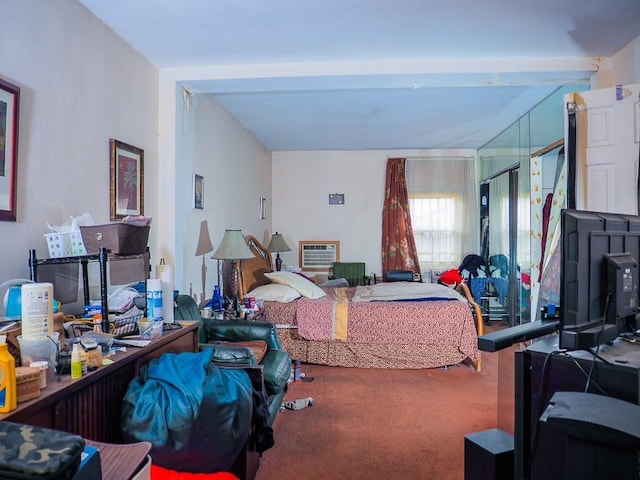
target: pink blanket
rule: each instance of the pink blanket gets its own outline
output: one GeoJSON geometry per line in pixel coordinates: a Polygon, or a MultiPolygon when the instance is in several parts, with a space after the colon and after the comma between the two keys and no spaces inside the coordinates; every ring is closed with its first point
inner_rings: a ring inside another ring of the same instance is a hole
{"type": "MultiPolygon", "coordinates": [[[[450,300],[423,301],[377,302],[354,303],[350,301],[345,305],[346,313],[346,339],[336,334],[340,332],[340,320],[335,312],[340,309],[339,289],[325,289],[327,296],[317,300],[302,298],[297,301],[297,322],[299,335],[308,340],[322,341],[340,339],[355,343],[380,344],[434,344],[439,345],[444,343],[458,345],[464,351],[475,352],[477,344],[477,337],[472,313],[466,301],[450,300]]],[[[351,300],[355,292],[354,288],[343,289],[347,300],[351,300]]]]}

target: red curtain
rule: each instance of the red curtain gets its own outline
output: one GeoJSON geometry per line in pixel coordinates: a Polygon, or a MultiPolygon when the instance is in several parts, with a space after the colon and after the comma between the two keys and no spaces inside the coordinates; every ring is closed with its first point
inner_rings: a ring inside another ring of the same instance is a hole
{"type": "Polygon", "coordinates": [[[421,272],[410,217],[405,169],[406,165],[406,158],[391,158],[387,160],[385,194],[382,218],[382,272],[393,270],[410,270],[416,273],[421,272]]]}

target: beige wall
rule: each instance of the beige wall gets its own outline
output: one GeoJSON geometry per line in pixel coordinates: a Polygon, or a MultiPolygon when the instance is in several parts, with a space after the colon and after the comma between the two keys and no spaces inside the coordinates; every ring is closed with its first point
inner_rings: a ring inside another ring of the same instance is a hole
{"type": "Polygon", "coordinates": [[[98,223],[109,222],[109,138],[115,138],[145,150],[145,213],[157,216],[157,163],[158,71],[75,0],[42,1],[38,0],[3,1],[0,35],[0,77],[21,87],[21,101],[19,133],[17,222],[0,222],[0,282],[12,278],[28,276],[28,248],[36,248],[39,256],[49,256],[45,241],[46,223],[59,224],[74,216],[89,212],[98,223]]]}
{"type": "Polygon", "coordinates": [[[370,151],[290,152],[273,152],[273,230],[282,233],[292,251],[281,254],[284,263],[298,266],[298,242],[302,240],[340,240],[340,257],[342,261],[365,261],[368,273],[381,274],[381,233],[386,167],[387,158],[396,157],[443,156],[475,156],[475,151],[466,150],[428,151],[421,150],[409,151],[379,150],[370,151]],[[329,205],[328,196],[333,193],[345,193],[345,205],[329,205]]]}
{"type": "Polygon", "coordinates": [[[591,83],[591,88],[604,88],[635,83],[640,83],[640,35],[610,58],[603,59],[598,73],[594,74],[591,83]]]}
{"type": "Polygon", "coordinates": [[[283,234],[292,251],[280,254],[284,264],[298,265],[298,241],[303,240],[339,240],[341,244],[340,257],[342,261],[365,261],[369,271],[380,270],[381,214],[385,181],[386,155],[383,151],[339,152],[274,152],[273,157],[273,229],[283,234]],[[340,192],[345,195],[345,205],[328,205],[328,195],[340,192]]]}
{"type": "MultiPolygon", "coordinates": [[[[189,292],[191,282],[194,294],[202,291],[201,273],[202,258],[194,256],[196,250],[201,221],[207,219],[214,250],[218,247],[226,229],[240,229],[246,234],[251,234],[262,240],[270,238],[271,212],[271,153],[248,132],[210,95],[194,95],[190,101],[191,121],[180,130],[185,132],[186,141],[177,142],[180,146],[176,149],[176,158],[180,165],[176,172],[176,211],[176,247],[178,288],[185,293],[189,292]],[[194,172],[204,177],[204,209],[193,209],[192,182],[194,172]],[[259,203],[261,196],[267,200],[266,219],[259,219],[259,203]]],[[[206,292],[209,297],[217,280],[217,261],[210,258],[212,252],[205,256],[207,269],[206,292]]]]}

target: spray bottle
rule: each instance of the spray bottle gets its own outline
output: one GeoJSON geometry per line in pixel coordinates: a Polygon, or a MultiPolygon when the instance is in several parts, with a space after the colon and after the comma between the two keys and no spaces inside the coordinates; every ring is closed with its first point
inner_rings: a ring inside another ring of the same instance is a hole
{"type": "Polygon", "coordinates": [[[8,350],[6,342],[6,335],[0,335],[0,413],[7,413],[13,410],[17,407],[17,390],[15,368],[15,359],[8,350]]]}

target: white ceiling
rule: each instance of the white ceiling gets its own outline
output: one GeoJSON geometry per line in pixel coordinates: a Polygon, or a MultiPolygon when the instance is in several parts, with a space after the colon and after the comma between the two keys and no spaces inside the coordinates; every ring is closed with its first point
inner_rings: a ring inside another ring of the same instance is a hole
{"type": "Polygon", "coordinates": [[[601,57],[609,57],[640,35],[640,0],[321,0],[78,0],[158,68],[172,68],[180,72],[183,85],[194,92],[210,92],[217,100],[271,151],[304,150],[423,149],[479,148],[561,85],[587,83],[601,57]]]}

